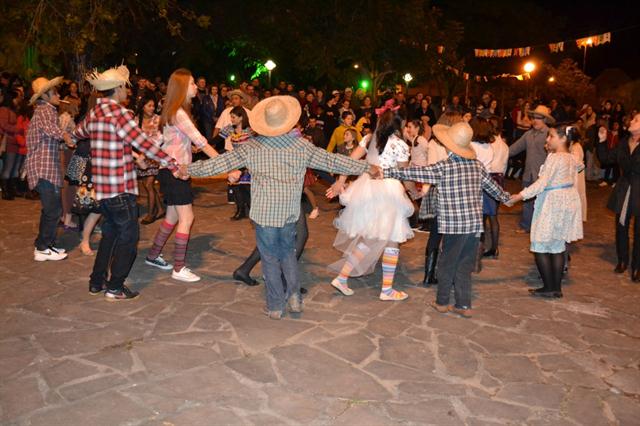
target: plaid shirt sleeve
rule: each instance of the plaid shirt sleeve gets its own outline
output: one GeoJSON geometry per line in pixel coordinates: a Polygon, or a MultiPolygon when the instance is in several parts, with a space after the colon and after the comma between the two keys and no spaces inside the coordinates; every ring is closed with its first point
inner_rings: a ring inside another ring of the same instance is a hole
{"type": "Polygon", "coordinates": [[[482,189],[488,193],[491,197],[504,203],[510,199],[510,194],[502,189],[491,177],[484,167],[482,167],[482,189]]]}
{"type": "Polygon", "coordinates": [[[40,131],[45,135],[51,138],[61,140],[63,139],[64,134],[58,123],[58,118],[53,108],[47,108],[43,110],[44,114],[44,118],[41,122],[40,131]]]}
{"type": "Polygon", "coordinates": [[[176,113],[174,125],[183,133],[184,133],[195,146],[201,149],[207,145],[207,140],[198,130],[194,125],[192,121],[187,114],[183,109],[179,109],[177,113],[176,113]]]}
{"type": "Polygon", "coordinates": [[[437,164],[424,167],[415,166],[401,169],[395,168],[384,169],[384,178],[393,178],[397,179],[438,185],[442,177],[442,162],[435,163],[437,164]]]}
{"type": "Polygon", "coordinates": [[[355,160],[343,155],[330,153],[323,149],[318,148],[307,142],[306,144],[307,162],[308,167],[314,169],[319,169],[333,173],[337,173],[347,175],[359,175],[367,171],[368,165],[365,161],[359,160],[355,160]]]}
{"type": "Polygon", "coordinates": [[[238,148],[219,156],[203,161],[198,161],[193,163],[188,166],[188,171],[191,176],[199,177],[214,176],[218,175],[222,173],[241,168],[246,167],[246,149],[242,146],[238,148]]]}
{"type": "Polygon", "coordinates": [[[77,124],[76,128],[73,131],[71,135],[72,139],[77,143],[78,140],[84,140],[90,138],[90,134],[87,128],[87,121],[90,115],[90,111],[88,111],[85,117],[81,122],[77,124]]]}
{"type": "Polygon", "coordinates": [[[168,154],[163,151],[140,129],[135,120],[133,115],[130,111],[126,110],[118,118],[118,135],[124,140],[130,143],[147,157],[158,162],[167,164],[167,168],[172,172],[178,171],[178,164],[168,154]]]}

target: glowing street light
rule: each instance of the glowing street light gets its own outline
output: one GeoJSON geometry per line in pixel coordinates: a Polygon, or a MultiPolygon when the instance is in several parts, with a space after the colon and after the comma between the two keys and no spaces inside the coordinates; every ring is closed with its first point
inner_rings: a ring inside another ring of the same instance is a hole
{"type": "Polygon", "coordinates": [[[531,62],[527,62],[524,66],[524,70],[526,73],[530,73],[534,71],[536,67],[535,63],[531,62]]]}
{"type": "Polygon", "coordinates": [[[236,80],[236,76],[233,74],[232,73],[229,77],[229,79],[232,83],[233,82],[236,80]]]}
{"type": "Polygon", "coordinates": [[[355,69],[359,69],[360,65],[359,67],[359,63],[358,65],[357,63],[353,65],[354,70],[355,69]]]}
{"type": "Polygon", "coordinates": [[[548,82],[551,83],[555,82],[555,78],[556,77],[552,76],[550,78],[549,76],[548,82]]]}
{"type": "Polygon", "coordinates": [[[407,85],[413,80],[413,76],[409,73],[406,73],[403,77],[403,79],[407,85]]]}
{"type": "Polygon", "coordinates": [[[271,87],[271,74],[273,69],[277,66],[275,62],[270,59],[266,61],[264,65],[267,68],[268,72],[268,85],[270,89],[271,87]]]}

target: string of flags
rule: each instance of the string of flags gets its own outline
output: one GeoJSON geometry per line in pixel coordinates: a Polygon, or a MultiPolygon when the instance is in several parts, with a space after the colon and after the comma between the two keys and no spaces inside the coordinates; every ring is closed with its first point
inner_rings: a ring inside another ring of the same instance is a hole
{"type": "Polygon", "coordinates": [[[486,76],[488,75],[472,75],[466,72],[462,71],[455,67],[446,64],[445,69],[453,73],[457,76],[461,76],[465,81],[470,80],[478,82],[487,82],[490,80],[494,80],[502,78],[515,78],[520,81],[531,78],[528,73],[522,74],[514,74],[504,73],[496,75],[486,76]]]}
{"type": "MultiPolygon", "coordinates": [[[[475,57],[502,58],[509,57],[523,57],[531,55],[531,46],[524,47],[503,49],[474,49],[475,57]]],[[[582,48],[586,46],[597,46],[606,43],[611,42],[611,32],[601,34],[582,38],[575,40],[578,47],[582,48]]],[[[560,42],[547,44],[550,52],[555,53],[564,52],[565,42],[560,42]]]]}

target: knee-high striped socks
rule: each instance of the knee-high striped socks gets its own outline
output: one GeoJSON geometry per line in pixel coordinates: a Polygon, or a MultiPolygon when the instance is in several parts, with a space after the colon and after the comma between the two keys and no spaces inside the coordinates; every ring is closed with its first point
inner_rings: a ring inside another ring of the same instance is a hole
{"type": "Polygon", "coordinates": [[[339,274],[336,279],[342,284],[346,284],[349,276],[355,265],[361,261],[368,252],[369,248],[363,243],[356,244],[355,250],[348,255],[346,260],[339,274]]]}
{"type": "Polygon", "coordinates": [[[155,234],[152,246],[147,255],[147,258],[151,260],[155,259],[161,254],[162,250],[173,230],[176,224],[171,224],[164,220],[161,224],[156,234],[155,234]]]}
{"type": "Polygon", "coordinates": [[[185,261],[187,249],[189,238],[189,234],[187,234],[176,232],[174,243],[174,271],[179,272],[185,265],[185,261]]]}
{"type": "Polygon", "coordinates": [[[392,247],[385,247],[382,262],[383,281],[382,282],[382,292],[388,293],[392,292],[392,286],[399,255],[399,249],[392,247]]]}

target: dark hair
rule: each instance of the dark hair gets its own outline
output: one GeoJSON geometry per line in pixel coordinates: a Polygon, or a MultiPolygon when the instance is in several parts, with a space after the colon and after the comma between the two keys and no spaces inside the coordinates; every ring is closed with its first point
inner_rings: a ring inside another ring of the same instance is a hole
{"type": "Polygon", "coordinates": [[[11,110],[15,112],[16,111],[16,107],[13,102],[19,95],[18,91],[15,89],[9,91],[4,94],[4,97],[0,106],[9,108],[11,110]]]}
{"type": "Polygon", "coordinates": [[[348,111],[343,111],[342,115],[341,113],[341,117],[343,120],[348,116],[353,115],[353,113],[351,111],[347,110],[348,111]]]}
{"type": "Polygon", "coordinates": [[[424,128],[422,124],[422,121],[417,119],[413,119],[406,122],[405,126],[411,123],[412,124],[416,127],[418,128],[418,135],[422,135],[424,132],[424,128]]]}
{"type": "Polygon", "coordinates": [[[233,108],[232,108],[230,112],[230,114],[232,114],[238,117],[241,117],[242,121],[241,124],[243,129],[249,127],[249,119],[247,114],[245,110],[242,106],[237,106],[233,108]]]}
{"type": "Polygon", "coordinates": [[[401,129],[402,119],[392,111],[387,110],[379,117],[377,127],[375,132],[376,146],[378,149],[379,154],[382,154],[389,138],[392,134],[401,129]]]}
{"type": "Polygon", "coordinates": [[[581,136],[579,129],[575,125],[574,123],[568,123],[557,123],[549,127],[555,129],[558,135],[562,137],[566,137],[567,141],[567,149],[574,143],[580,140],[581,136]]]}
{"type": "Polygon", "coordinates": [[[99,91],[100,97],[112,97],[115,93],[115,88],[111,88],[113,89],[103,90],[105,91],[99,91]]]}
{"type": "Polygon", "coordinates": [[[155,102],[154,103],[154,109],[157,105],[157,102],[155,98],[151,96],[144,96],[140,101],[137,107],[137,113],[139,124],[139,126],[142,126],[142,124],[144,116],[144,108],[147,103],[151,101],[155,102]]]}
{"type": "Polygon", "coordinates": [[[494,135],[494,130],[492,124],[488,120],[478,117],[474,118],[476,119],[471,120],[470,124],[473,131],[473,135],[472,139],[474,142],[485,143],[491,143],[494,135]]]}

